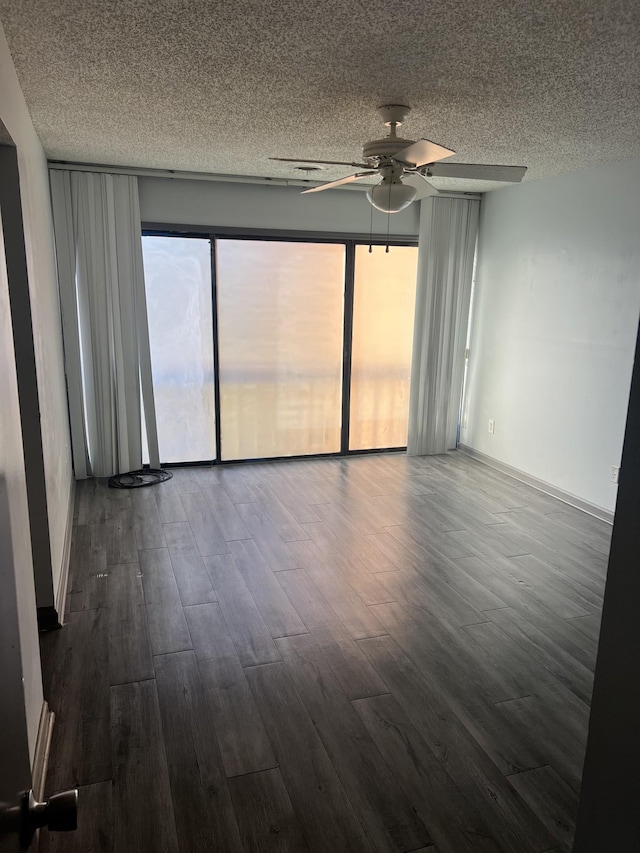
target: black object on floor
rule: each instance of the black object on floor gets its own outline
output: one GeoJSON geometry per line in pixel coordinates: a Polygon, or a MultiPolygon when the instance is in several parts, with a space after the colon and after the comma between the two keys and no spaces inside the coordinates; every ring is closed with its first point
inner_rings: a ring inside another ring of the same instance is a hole
{"type": "Polygon", "coordinates": [[[115,475],[109,478],[108,485],[112,488],[120,488],[125,489],[138,488],[155,485],[170,479],[174,476],[165,470],[157,469],[143,469],[141,470],[115,475]]]}

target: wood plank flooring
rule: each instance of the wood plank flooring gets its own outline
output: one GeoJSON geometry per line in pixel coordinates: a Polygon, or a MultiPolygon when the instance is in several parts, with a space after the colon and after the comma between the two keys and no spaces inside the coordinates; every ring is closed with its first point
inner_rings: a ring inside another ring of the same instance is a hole
{"type": "Polygon", "coordinates": [[[403,454],[176,469],[172,481],[139,492],[110,490],[103,480],[78,482],[66,626],[41,638],[45,692],[56,717],[47,790],[80,785],[79,832],[40,837],[42,853],[188,853],[222,851],[433,853],[541,853],[572,848],[611,527],[458,453],[439,457],[410,458],[403,454]]]}

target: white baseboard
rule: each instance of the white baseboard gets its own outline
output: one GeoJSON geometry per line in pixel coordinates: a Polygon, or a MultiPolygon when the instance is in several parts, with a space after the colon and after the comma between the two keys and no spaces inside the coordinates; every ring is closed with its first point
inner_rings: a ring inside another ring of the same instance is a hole
{"type": "Polygon", "coordinates": [[[73,531],[73,526],[76,486],[76,480],[72,479],[66,525],[61,568],[55,600],[55,608],[57,613],[59,624],[62,625],[64,620],[67,589],[68,585],[70,566],[71,546],[73,531]]]}
{"type": "Polygon", "coordinates": [[[580,498],[539,479],[483,453],[465,445],[459,444],[457,450],[486,465],[582,511],[610,524],[613,524],[614,513],[580,498]]]}
{"type": "Polygon", "coordinates": [[[40,801],[44,800],[45,786],[51,741],[55,716],[54,712],[49,709],[48,703],[44,701],[42,706],[32,769],[32,787],[36,800],[40,801]]]}

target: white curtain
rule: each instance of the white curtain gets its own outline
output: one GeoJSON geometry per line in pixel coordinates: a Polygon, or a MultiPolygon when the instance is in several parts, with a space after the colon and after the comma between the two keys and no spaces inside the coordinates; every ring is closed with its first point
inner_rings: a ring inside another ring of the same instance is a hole
{"type": "Polygon", "coordinates": [[[151,467],[160,467],[153,396],[143,266],[137,179],[131,176],[50,170],[52,196],[75,475],[80,479],[90,476],[108,476],[142,468],[142,434],[141,395],[144,400],[145,423],[151,467]]]}
{"type": "Polygon", "coordinates": [[[455,448],[464,368],[464,357],[480,201],[475,199],[431,197],[421,201],[418,271],[411,378],[408,441],[408,455],[434,455],[455,448]]]}

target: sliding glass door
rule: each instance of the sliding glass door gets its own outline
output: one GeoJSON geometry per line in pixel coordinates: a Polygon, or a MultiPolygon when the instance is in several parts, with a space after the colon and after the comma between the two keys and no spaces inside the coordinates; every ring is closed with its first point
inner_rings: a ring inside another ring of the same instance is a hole
{"type": "Polygon", "coordinates": [[[355,256],[349,443],[349,450],[379,449],[407,446],[409,391],[417,265],[417,247],[395,246],[387,253],[384,246],[375,246],[371,253],[366,246],[356,245],[355,256]]]}
{"type": "Polygon", "coordinates": [[[161,461],[166,463],[211,460],[216,458],[214,376],[211,247],[209,239],[156,236],[143,236],[142,241],[154,393],[161,461]]]}
{"type": "Polygon", "coordinates": [[[417,246],[370,247],[351,241],[332,242],[149,234],[142,237],[154,383],[161,462],[224,461],[340,453],[406,446],[408,399],[416,278],[417,246]]]}
{"type": "Polygon", "coordinates": [[[218,239],[216,245],[221,432],[221,458],[225,460],[333,453],[340,451],[342,351],[345,245],[313,243],[218,239]]]}

